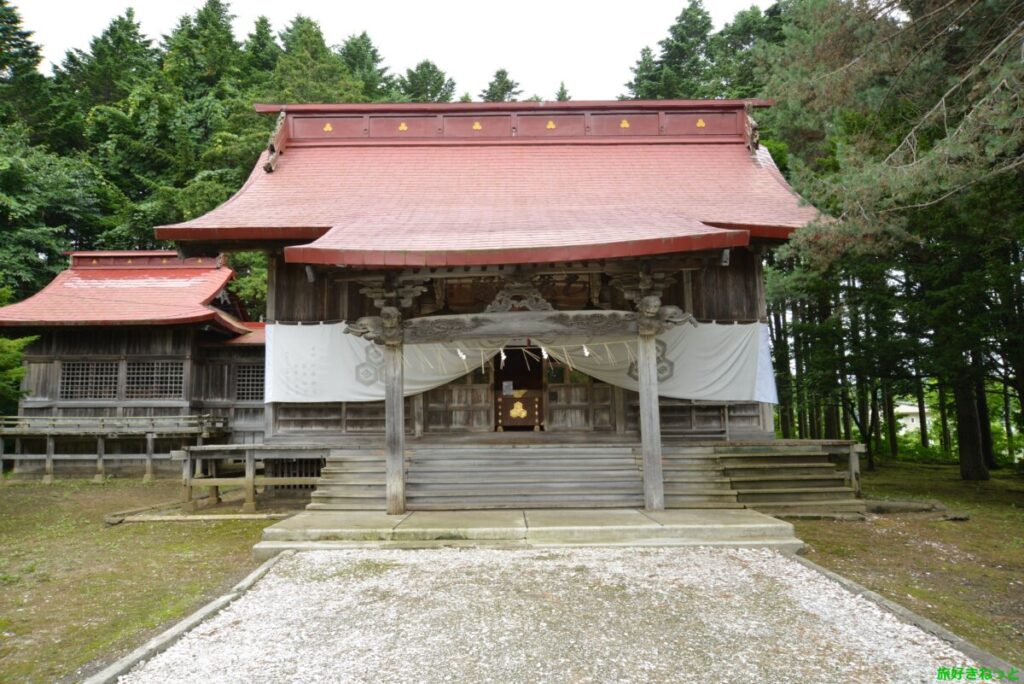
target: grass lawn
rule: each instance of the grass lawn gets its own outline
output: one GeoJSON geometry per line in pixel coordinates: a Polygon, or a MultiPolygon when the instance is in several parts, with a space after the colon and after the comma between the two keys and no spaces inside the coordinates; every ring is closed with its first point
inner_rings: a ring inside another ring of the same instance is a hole
{"type": "Polygon", "coordinates": [[[176,480],[143,485],[139,480],[124,479],[98,485],[80,480],[60,481],[50,486],[20,483],[0,488],[0,682],[47,682],[76,679],[75,671],[97,659],[106,664],[224,591],[257,566],[249,554],[263,527],[273,521],[244,521],[103,525],[103,514],[174,500],[181,489],[176,480]]]}
{"type": "Polygon", "coordinates": [[[895,463],[881,466],[876,472],[863,474],[863,487],[866,497],[892,499],[938,499],[952,511],[968,513],[968,521],[943,521],[938,513],[869,515],[868,522],[794,521],[798,536],[809,545],[807,557],[944,626],[973,643],[1018,666],[1024,664],[1024,477],[1007,469],[994,472],[990,482],[970,483],[960,480],[957,466],[895,463]]]}

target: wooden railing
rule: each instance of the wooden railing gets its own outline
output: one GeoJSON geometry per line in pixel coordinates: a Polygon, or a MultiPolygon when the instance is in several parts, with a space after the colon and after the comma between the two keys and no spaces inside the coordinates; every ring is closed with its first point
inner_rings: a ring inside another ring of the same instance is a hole
{"type": "Polygon", "coordinates": [[[207,438],[223,434],[228,430],[226,417],[207,415],[180,415],[174,416],[125,417],[107,416],[58,417],[54,416],[0,416],[0,473],[5,458],[17,461],[44,461],[43,483],[53,482],[55,461],[71,461],[96,460],[96,482],[105,479],[105,461],[110,460],[145,460],[144,481],[151,481],[154,476],[153,461],[170,459],[170,454],[158,454],[153,450],[157,438],[194,438],[199,445],[207,438]],[[96,454],[60,454],[56,452],[56,440],[62,437],[88,437],[96,439],[96,454]],[[107,439],[145,439],[145,453],[106,453],[107,439]],[[45,453],[22,453],[20,438],[40,438],[45,440],[45,453]],[[12,455],[5,455],[3,437],[15,438],[16,452],[12,455]]]}
{"type": "Polygon", "coordinates": [[[125,435],[143,435],[154,432],[160,436],[195,435],[209,435],[225,431],[227,427],[226,417],[207,415],[177,415],[173,416],[122,417],[112,416],[84,416],[80,417],[56,416],[0,416],[0,435],[9,436],[82,435],[101,435],[111,437],[125,435]]]}
{"type": "Polygon", "coordinates": [[[261,486],[316,485],[320,477],[312,476],[298,477],[257,475],[257,464],[277,459],[309,458],[313,459],[326,458],[330,448],[322,445],[296,445],[282,446],[260,444],[210,445],[191,447],[170,452],[172,459],[182,462],[182,511],[186,513],[195,512],[197,505],[192,493],[196,487],[205,487],[209,490],[208,503],[213,504],[220,502],[220,488],[227,486],[242,486],[244,493],[243,513],[254,513],[256,509],[256,487],[261,486]],[[243,461],[244,465],[243,474],[230,477],[219,476],[215,470],[217,463],[227,460],[243,461]],[[201,471],[200,466],[204,461],[208,472],[201,471]]]}

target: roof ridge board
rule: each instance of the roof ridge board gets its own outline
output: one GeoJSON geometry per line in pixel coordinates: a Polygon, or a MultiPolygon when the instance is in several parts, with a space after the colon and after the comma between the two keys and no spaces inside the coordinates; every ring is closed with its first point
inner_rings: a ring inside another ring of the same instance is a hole
{"type": "Polygon", "coordinates": [[[326,148],[341,147],[375,147],[444,146],[548,146],[567,145],[571,146],[640,145],[745,145],[746,141],[740,135],[731,135],[679,136],[635,136],[631,137],[597,136],[550,138],[542,138],[523,136],[504,138],[483,138],[427,137],[403,139],[392,137],[368,138],[320,139],[293,140],[289,141],[289,149],[326,148]]]}
{"type": "Polygon", "coordinates": [[[590,110],[608,111],[637,110],[641,111],[664,110],[671,111],[709,109],[742,109],[748,106],[759,108],[771,106],[771,100],[754,98],[748,99],[696,100],[584,100],[560,102],[554,101],[531,102],[467,103],[305,103],[281,104],[255,103],[254,110],[259,113],[315,113],[319,112],[338,113],[408,114],[413,112],[466,114],[522,111],[531,113],[590,110]]]}

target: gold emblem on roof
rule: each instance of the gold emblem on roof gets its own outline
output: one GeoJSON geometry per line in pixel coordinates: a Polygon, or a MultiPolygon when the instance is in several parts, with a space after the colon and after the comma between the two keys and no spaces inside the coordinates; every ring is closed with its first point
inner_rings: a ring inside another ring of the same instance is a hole
{"type": "Polygon", "coordinates": [[[164,257],[161,261],[161,263],[165,264],[169,261],[165,258],[164,257]]]}
{"type": "Polygon", "coordinates": [[[528,412],[524,407],[522,401],[516,401],[512,407],[509,412],[509,416],[512,418],[520,419],[528,417],[528,412]]]}
{"type": "Polygon", "coordinates": [[[133,262],[133,261],[130,257],[127,261],[127,264],[132,264],[133,262]]]}
{"type": "Polygon", "coordinates": [[[546,129],[551,130],[556,129],[556,125],[554,121],[553,120],[549,120],[546,125],[546,129]]]}
{"type": "Polygon", "coordinates": [[[407,131],[409,129],[408,128],[407,124],[403,121],[402,123],[401,121],[398,127],[398,131],[403,132],[407,131]]]}
{"type": "Polygon", "coordinates": [[[331,132],[333,131],[333,127],[331,123],[327,122],[328,123],[325,123],[322,129],[325,132],[331,132]]]}
{"type": "Polygon", "coordinates": [[[474,121],[472,125],[472,130],[473,130],[477,131],[482,130],[482,126],[480,122],[478,121],[474,121]]]}
{"type": "Polygon", "coordinates": [[[96,264],[98,263],[97,259],[93,258],[91,262],[92,264],[96,264]]]}
{"type": "Polygon", "coordinates": [[[622,119],[619,126],[623,129],[628,129],[630,126],[628,119],[622,119]]]}
{"type": "Polygon", "coordinates": [[[706,125],[705,121],[701,118],[699,118],[696,123],[696,127],[699,128],[704,128],[706,125]]]}

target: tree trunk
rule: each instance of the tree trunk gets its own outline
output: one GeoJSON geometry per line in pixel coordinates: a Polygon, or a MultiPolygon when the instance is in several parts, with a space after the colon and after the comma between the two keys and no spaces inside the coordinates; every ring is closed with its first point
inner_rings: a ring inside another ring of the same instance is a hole
{"type": "Polygon", "coordinates": [[[927,411],[925,401],[924,381],[918,376],[916,383],[916,395],[920,426],[920,443],[923,448],[929,449],[929,442],[927,416],[927,411]]]}
{"type": "Polygon", "coordinates": [[[883,384],[883,400],[888,444],[890,457],[894,460],[898,459],[898,426],[896,420],[894,398],[890,384],[887,382],[883,384]]]}
{"type": "Polygon", "coordinates": [[[882,444],[879,399],[877,387],[871,387],[871,421],[873,436],[873,446],[872,450],[876,456],[881,455],[882,451],[882,444]]]}
{"type": "Polygon", "coordinates": [[[944,385],[941,382],[938,387],[938,398],[939,404],[941,432],[940,436],[941,448],[947,455],[951,454],[951,437],[949,425],[947,399],[944,385]]]}
{"type": "Polygon", "coordinates": [[[975,391],[979,424],[981,449],[985,464],[988,469],[995,469],[997,466],[995,458],[994,445],[991,426],[991,417],[989,411],[984,376],[975,379],[975,391]]]}
{"type": "Polygon", "coordinates": [[[1012,415],[1012,406],[1009,389],[1009,383],[1004,375],[1003,382],[1003,417],[1006,434],[1007,452],[1011,464],[1015,462],[1015,456],[1014,439],[1012,415]]]}
{"type": "Polygon", "coordinates": [[[978,413],[978,404],[974,384],[968,376],[955,379],[952,385],[957,424],[958,454],[962,479],[972,481],[989,480],[989,473],[986,467],[982,447],[980,423],[978,413]]]}

